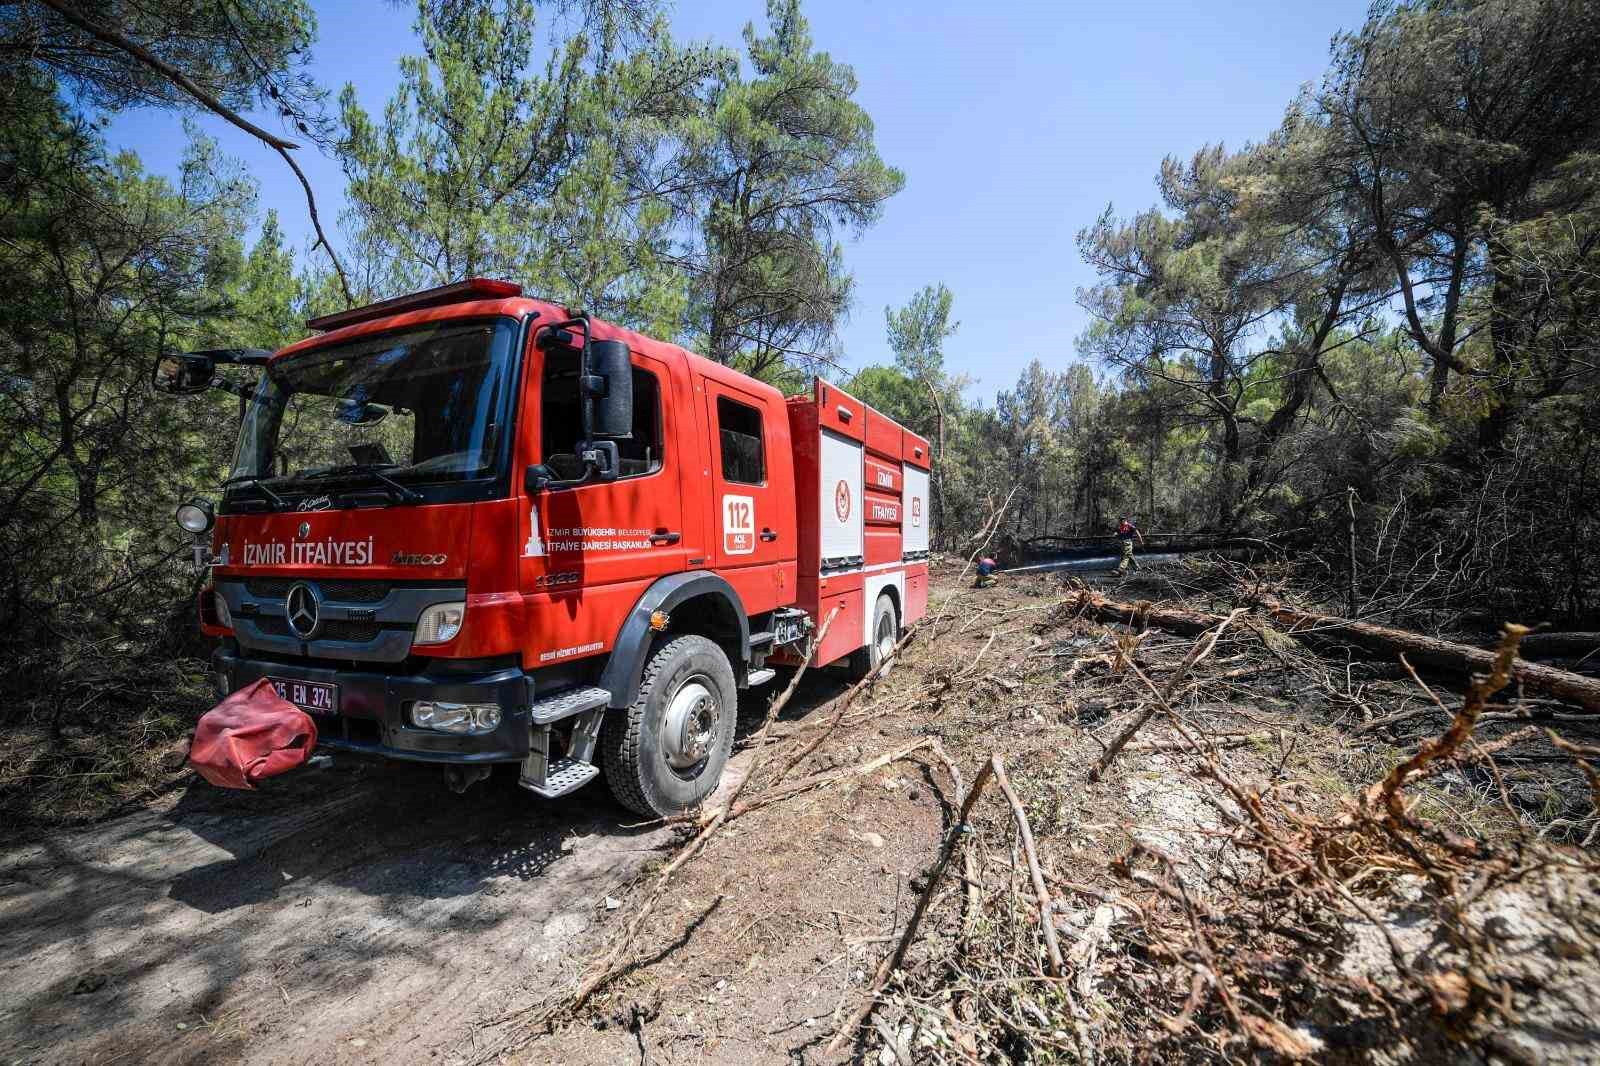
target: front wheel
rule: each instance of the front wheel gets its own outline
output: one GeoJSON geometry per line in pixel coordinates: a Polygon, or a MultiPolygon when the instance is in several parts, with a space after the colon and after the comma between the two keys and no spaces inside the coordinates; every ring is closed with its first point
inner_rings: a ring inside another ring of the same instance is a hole
{"type": "Polygon", "coordinates": [[[608,714],[602,733],[603,764],[609,788],[620,803],[643,816],[659,817],[681,812],[699,804],[715,789],[731,750],[737,714],[737,691],[733,672],[724,650],[706,637],[690,634],[668,639],[654,650],[644,670],[638,695],[626,712],[608,714]]]}

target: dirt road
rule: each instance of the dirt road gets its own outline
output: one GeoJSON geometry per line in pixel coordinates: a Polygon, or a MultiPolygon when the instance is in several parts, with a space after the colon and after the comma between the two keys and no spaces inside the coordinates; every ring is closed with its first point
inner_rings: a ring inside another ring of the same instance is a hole
{"type": "MultiPolygon", "coordinates": [[[[196,782],[164,805],[0,853],[0,1063],[212,1062],[287,1063],[447,1061],[469,1055],[471,1022],[494,1006],[508,984],[571,970],[606,914],[605,900],[640,870],[668,833],[623,828],[635,818],[611,802],[601,783],[556,803],[540,802],[500,776],[460,797],[446,791],[437,768],[353,762],[335,769],[292,776],[270,793],[236,795],[196,782]]],[[[741,772],[737,758],[725,787],[741,772]]]]}

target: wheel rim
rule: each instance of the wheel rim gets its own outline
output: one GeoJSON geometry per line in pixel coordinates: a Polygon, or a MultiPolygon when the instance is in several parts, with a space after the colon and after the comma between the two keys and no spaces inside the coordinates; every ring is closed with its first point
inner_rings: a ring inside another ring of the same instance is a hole
{"type": "Polygon", "coordinates": [[[719,703],[707,677],[696,674],[685,680],[675,692],[663,718],[661,733],[661,747],[668,766],[679,777],[693,779],[709,758],[716,743],[720,716],[719,703]]]}
{"type": "Polygon", "coordinates": [[[895,644],[895,628],[893,611],[883,613],[879,620],[876,640],[879,663],[883,662],[893,651],[895,644]]]}

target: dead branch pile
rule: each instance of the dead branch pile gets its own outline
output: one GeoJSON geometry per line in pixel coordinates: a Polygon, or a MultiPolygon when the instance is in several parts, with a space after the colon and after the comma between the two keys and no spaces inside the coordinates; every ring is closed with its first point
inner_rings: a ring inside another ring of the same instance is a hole
{"type": "MultiPolygon", "coordinates": [[[[1306,758],[1307,731],[1294,702],[1269,698],[1250,707],[1238,700],[1239,677],[1276,679],[1275,692],[1318,692],[1322,712],[1385,730],[1376,692],[1305,654],[1266,618],[1217,617],[1194,644],[1101,629],[1093,596],[1076,594],[1039,624],[1022,666],[1072,680],[1062,704],[1077,720],[1089,705],[1110,716],[1099,760],[1063,750],[1027,760],[1010,818],[979,808],[964,883],[943,890],[946,936],[886,994],[884,1046],[913,1049],[916,1062],[1231,1060],[1437,1061],[1471,1044],[1512,1061],[1579,1061],[1593,1052],[1589,1024],[1600,1004],[1600,863],[1584,851],[1550,842],[1552,827],[1574,840],[1600,828],[1600,750],[1527,724],[1538,708],[1491,702],[1520,672],[1515,650],[1524,630],[1509,625],[1499,647],[1453,708],[1411,674],[1429,714],[1445,727],[1383,771],[1372,758],[1357,764],[1369,783],[1335,788],[1311,773],[1331,752],[1306,758]],[[1515,797],[1501,760],[1525,758],[1530,747],[1549,754],[1581,788],[1582,815],[1544,820],[1515,797]],[[1120,826],[1073,825],[1060,809],[1098,793],[1124,792],[1130,810],[1120,826]],[[1219,693],[1231,694],[1251,725],[1278,726],[1242,730],[1211,711],[1219,693]],[[1448,782],[1482,784],[1469,798],[1477,819],[1439,798],[1448,782]],[[1039,841],[1027,830],[1029,806],[1050,826],[1039,841]],[[1128,744],[1142,730],[1160,738],[1128,744]]],[[[1166,610],[1144,604],[1143,619],[1114,614],[1137,630],[1166,610]]]]}

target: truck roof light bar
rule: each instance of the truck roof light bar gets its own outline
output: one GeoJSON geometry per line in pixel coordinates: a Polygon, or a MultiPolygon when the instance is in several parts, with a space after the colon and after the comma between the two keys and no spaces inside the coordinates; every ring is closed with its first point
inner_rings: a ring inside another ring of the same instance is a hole
{"type": "Polygon", "coordinates": [[[510,281],[475,277],[378,302],[368,305],[310,319],[306,324],[309,329],[322,332],[407,311],[472,300],[513,298],[522,295],[522,286],[510,281]]]}

